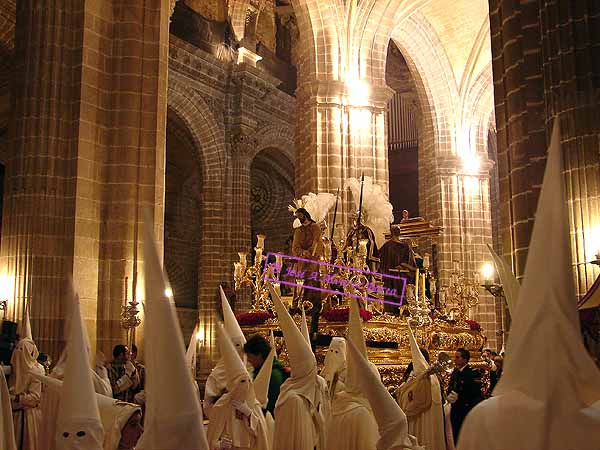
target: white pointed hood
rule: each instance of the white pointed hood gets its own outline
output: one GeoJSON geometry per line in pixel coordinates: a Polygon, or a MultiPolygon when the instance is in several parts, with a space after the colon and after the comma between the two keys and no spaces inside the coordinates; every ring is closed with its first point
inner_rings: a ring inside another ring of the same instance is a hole
{"type": "Polygon", "coordinates": [[[244,334],[238,322],[227,298],[221,286],[219,287],[221,298],[224,323],[225,330],[236,348],[241,355],[243,347],[246,342],[244,334]]]}
{"type": "Polygon", "coordinates": [[[31,326],[29,308],[30,310],[29,303],[26,303],[24,310],[24,315],[22,323],[21,338],[24,338],[29,339],[33,341],[32,331],[31,326]]]}
{"type": "Polygon", "coordinates": [[[146,211],[144,231],[145,330],[146,366],[146,406],[145,431],[136,448],[138,450],[208,450],[208,445],[202,421],[202,413],[198,397],[190,371],[185,359],[185,345],[172,300],[165,296],[166,280],[164,276],[155,242],[152,221],[146,211]]]}
{"type": "Polygon", "coordinates": [[[493,260],[501,282],[508,307],[512,315],[515,310],[515,306],[518,299],[520,287],[519,281],[518,281],[508,264],[493,250],[492,246],[488,244],[488,248],[493,260]]]}
{"type": "Polygon", "coordinates": [[[197,351],[197,334],[199,325],[197,323],[192,332],[186,353],[185,358],[188,366],[193,377],[195,378],[196,373],[197,351]]]}
{"type": "Polygon", "coordinates": [[[292,318],[271,284],[267,283],[269,288],[277,316],[279,325],[283,333],[291,369],[292,378],[300,378],[307,375],[311,372],[316,371],[316,360],[310,346],[292,318]]]}
{"type": "Polygon", "coordinates": [[[336,373],[342,372],[346,366],[346,339],[339,337],[333,337],[329,346],[326,356],[325,356],[323,368],[320,375],[326,380],[328,386],[330,386],[336,373]]]}
{"type": "Polygon", "coordinates": [[[482,439],[479,433],[485,433],[490,424],[508,433],[499,433],[495,438],[497,448],[508,450],[556,450],[568,448],[580,450],[597,450],[600,442],[600,372],[584,347],[581,337],[573,275],[569,220],[565,211],[566,199],[564,190],[563,169],[558,122],[555,121],[550,148],[531,239],[523,282],[519,294],[507,344],[502,376],[490,399],[479,404],[467,418],[460,439],[459,448],[476,448],[473,444],[482,439]]]}
{"type": "Polygon", "coordinates": [[[369,362],[350,339],[348,345],[348,362],[354,364],[363,375],[359,380],[359,386],[369,402],[377,423],[380,435],[377,445],[377,450],[402,450],[406,449],[421,450],[422,448],[418,446],[415,438],[408,433],[408,422],[405,414],[387,390],[377,375],[372,371],[369,362]]]}
{"type": "Polygon", "coordinates": [[[96,400],[91,371],[89,349],[85,327],[80,311],[80,304],[79,297],[75,295],[71,312],[70,335],[67,342],[67,349],[69,356],[66,361],[64,376],[64,387],[61,393],[61,400],[58,409],[56,431],[56,446],[58,450],[99,450],[103,448],[104,433],[96,400]]]}
{"type": "Polygon", "coordinates": [[[305,312],[304,308],[301,308],[301,329],[302,334],[307,342],[310,344],[310,336],[305,312]]]}
{"type": "Polygon", "coordinates": [[[272,329],[270,332],[270,343],[274,353],[274,357],[276,358],[278,357],[276,343],[273,331],[272,329]]]}
{"type": "Polygon", "coordinates": [[[268,402],[268,393],[272,371],[274,359],[276,356],[276,349],[274,343],[271,341],[271,350],[266,359],[263,363],[253,382],[254,390],[257,400],[264,409],[268,402]]]}
{"type": "MultiPolygon", "coordinates": [[[[364,337],[362,326],[362,320],[360,317],[358,302],[354,297],[349,300],[350,304],[348,331],[347,337],[355,346],[360,352],[363,357],[368,361],[368,356],[366,343],[364,337]]],[[[361,392],[359,379],[364,376],[360,367],[357,366],[354,360],[348,359],[347,364],[346,388],[347,392],[357,393],[357,394],[361,392]]]]}
{"type": "Polygon", "coordinates": [[[413,366],[413,370],[416,376],[423,373],[429,369],[429,364],[428,364],[419,347],[413,332],[410,326],[410,323],[407,323],[407,326],[411,351],[413,366]]]}
{"type": "MultiPolygon", "coordinates": [[[[118,450],[118,446],[121,439],[121,432],[123,428],[132,415],[136,412],[141,412],[141,406],[120,401],[116,399],[97,393],[95,395],[104,431],[104,439],[103,450],[118,450]]],[[[60,396],[63,390],[64,382],[54,378],[38,374],[34,374],[35,378],[39,379],[47,388],[60,396]]]]}
{"type": "Polygon", "coordinates": [[[225,329],[223,324],[219,323],[217,327],[217,335],[219,342],[219,346],[225,367],[227,379],[227,389],[230,393],[235,390],[241,379],[245,382],[249,381],[248,372],[245,365],[225,329]]]}

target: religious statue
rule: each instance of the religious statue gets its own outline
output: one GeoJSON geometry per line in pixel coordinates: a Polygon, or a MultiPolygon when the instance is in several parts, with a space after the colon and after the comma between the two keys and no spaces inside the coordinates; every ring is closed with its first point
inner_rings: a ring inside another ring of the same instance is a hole
{"type": "MultiPolygon", "coordinates": [[[[400,238],[401,232],[399,227],[396,226],[391,228],[391,238],[385,242],[379,252],[380,262],[379,269],[380,273],[390,275],[407,277],[409,283],[414,283],[414,278],[416,270],[415,256],[413,251],[409,244],[400,238]]],[[[397,290],[397,292],[402,292],[403,283],[399,280],[383,277],[384,287],[397,290]]],[[[387,302],[384,307],[386,312],[398,313],[398,307],[387,302]]]]}
{"type": "Polygon", "coordinates": [[[380,262],[379,253],[373,230],[364,223],[368,221],[365,211],[364,210],[361,214],[360,224],[358,224],[358,212],[356,215],[353,225],[346,238],[346,248],[358,249],[358,241],[365,239],[368,241],[367,246],[367,256],[366,260],[368,265],[371,270],[375,270],[380,262]]]}
{"type": "MultiPolygon", "coordinates": [[[[312,218],[309,212],[303,208],[298,208],[294,214],[296,218],[300,222],[300,226],[294,229],[292,245],[292,252],[294,256],[307,260],[313,260],[318,261],[324,253],[321,227],[312,218]]],[[[295,268],[296,274],[303,274],[304,285],[309,286],[318,286],[318,282],[309,279],[312,272],[318,272],[320,267],[316,264],[305,261],[297,261],[295,268]]],[[[304,289],[303,298],[304,301],[310,301],[316,307],[320,308],[321,293],[312,289],[304,289]]],[[[294,297],[294,306],[297,306],[298,299],[294,297]]]]}

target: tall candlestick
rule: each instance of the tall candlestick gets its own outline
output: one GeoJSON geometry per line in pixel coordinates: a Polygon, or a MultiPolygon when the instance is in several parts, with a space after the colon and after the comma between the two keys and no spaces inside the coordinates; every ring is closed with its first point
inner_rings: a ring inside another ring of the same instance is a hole
{"type": "Polygon", "coordinates": [[[422,299],[424,303],[426,300],[426,274],[422,274],[422,299]]]}
{"type": "Polygon", "coordinates": [[[261,262],[263,249],[261,248],[256,248],[256,255],[255,257],[256,261],[260,263],[261,262]]]}
{"type": "Polygon", "coordinates": [[[282,257],[281,255],[277,255],[275,256],[276,260],[276,265],[279,267],[281,267],[282,263],[282,257]]]}
{"type": "Polygon", "coordinates": [[[416,269],[415,282],[415,300],[418,300],[419,286],[420,275],[419,274],[419,268],[416,269]]]}
{"type": "Polygon", "coordinates": [[[263,234],[258,234],[257,237],[257,243],[256,247],[260,249],[263,249],[264,247],[265,235],[263,234]]]}
{"type": "Polygon", "coordinates": [[[241,263],[237,262],[235,263],[234,264],[234,278],[239,278],[241,277],[242,267],[241,263]]]}

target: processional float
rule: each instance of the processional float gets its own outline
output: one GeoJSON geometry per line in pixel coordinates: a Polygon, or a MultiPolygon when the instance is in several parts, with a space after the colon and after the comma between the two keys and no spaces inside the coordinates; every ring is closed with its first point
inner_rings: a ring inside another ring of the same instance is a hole
{"type": "MultiPolygon", "coordinates": [[[[422,218],[404,218],[400,224],[392,225],[391,206],[379,187],[364,177],[359,181],[351,179],[347,184],[359,206],[354,223],[346,231],[343,224],[334,224],[328,234],[323,232],[322,255],[316,260],[305,261],[305,265],[312,265],[312,270],[299,272],[296,268],[303,259],[279,252],[265,252],[265,236],[259,233],[250,265],[247,252],[239,252],[239,261],[234,263],[235,289],[249,291],[250,309],[236,316],[246,336],[257,333],[269,338],[274,333],[279,357],[286,359],[285,347],[275,314],[267,283],[271,283],[291,309],[295,320],[300,327],[302,309],[306,310],[309,329],[314,330],[311,339],[318,361],[321,365],[332,337],[345,337],[348,325],[349,298],[358,298],[369,360],[377,366],[384,382],[391,390],[397,387],[411,359],[408,324],[412,327],[420,347],[428,350],[432,363],[442,353],[452,354],[460,346],[472,353],[472,365],[486,370],[489,366],[479,358],[486,340],[479,325],[468,318],[469,310],[479,303],[479,286],[476,276],[470,277],[461,271],[459,262],[454,262],[449,284],[440,287],[437,277],[437,240],[443,230],[422,218]],[[360,232],[362,227],[368,228],[377,239],[376,245],[390,237],[392,227],[399,228],[399,240],[408,244],[416,256],[416,268],[405,264],[390,270],[388,274],[379,273],[373,265],[369,247],[374,244],[360,232]],[[308,289],[319,289],[321,305],[315,305],[304,297],[308,289]],[[312,320],[317,320],[319,324],[313,328],[312,320]]],[[[338,207],[338,196],[333,194],[311,194],[290,205],[291,212],[301,207],[309,211],[314,220],[326,229],[325,218],[330,210],[338,207]]]]}

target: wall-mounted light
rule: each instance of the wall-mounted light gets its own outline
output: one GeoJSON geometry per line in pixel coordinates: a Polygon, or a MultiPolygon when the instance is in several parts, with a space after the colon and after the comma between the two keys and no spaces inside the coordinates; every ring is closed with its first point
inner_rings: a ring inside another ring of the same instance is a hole
{"type": "Polygon", "coordinates": [[[6,319],[7,312],[9,299],[13,296],[14,292],[14,279],[6,275],[0,276],[0,308],[3,312],[3,319],[6,319]]]}
{"type": "Polygon", "coordinates": [[[491,284],[493,280],[494,272],[494,268],[492,264],[490,263],[486,263],[482,266],[481,270],[481,274],[483,278],[485,284],[491,284]]]}
{"type": "Polygon", "coordinates": [[[169,287],[167,287],[164,292],[164,295],[168,298],[170,299],[173,298],[173,292],[171,288],[169,287]]]}

